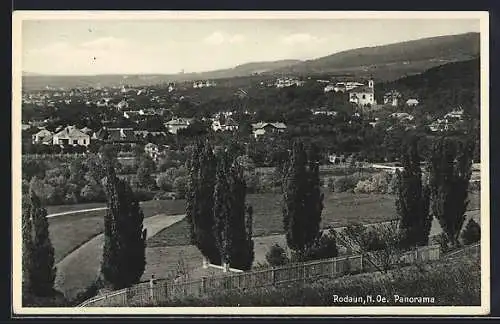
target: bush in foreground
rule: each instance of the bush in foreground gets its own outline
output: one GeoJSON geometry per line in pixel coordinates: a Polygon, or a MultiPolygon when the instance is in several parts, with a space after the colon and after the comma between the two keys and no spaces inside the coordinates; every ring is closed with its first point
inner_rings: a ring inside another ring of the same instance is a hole
{"type": "Polygon", "coordinates": [[[335,300],[335,296],[385,296],[389,302],[384,304],[376,302],[370,305],[399,306],[465,306],[480,305],[480,266],[477,259],[459,259],[454,262],[438,262],[405,268],[393,271],[387,274],[373,273],[339,278],[335,280],[325,279],[309,282],[304,285],[298,284],[288,287],[270,287],[246,291],[222,291],[200,298],[183,298],[170,301],[159,305],[163,307],[182,306],[227,306],[231,307],[238,306],[359,306],[359,303],[342,303],[335,300]],[[433,303],[430,299],[420,304],[397,301],[394,297],[396,295],[409,297],[413,296],[434,297],[433,303]]]}
{"type": "Polygon", "coordinates": [[[280,266],[285,264],[288,263],[288,258],[285,251],[279,244],[275,244],[270,248],[266,255],[266,261],[272,266],[280,266]]]}
{"type": "Polygon", "coordinates": [[[468,245],[475,243],[480,241],[481,235],[481,230],[480,226],[477,222],[472,219],[470,219],[461,235],[462,237],[463,244],[468,245]]]}

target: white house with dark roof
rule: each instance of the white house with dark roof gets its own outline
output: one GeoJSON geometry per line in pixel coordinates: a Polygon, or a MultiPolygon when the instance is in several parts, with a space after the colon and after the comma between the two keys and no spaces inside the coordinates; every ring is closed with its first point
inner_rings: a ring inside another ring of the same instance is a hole
{"type": "Polygon", "coordinates": [[[88,146],[90,143],[90,135],[86,134],[74,126],[68,126],[63,129],[55,134],[54,134],[52,139],[53,145],[79,145],[88,146]]]}
{"type": "Polygon", "coordinates": [[[253,124],[252,123],[253,134],[255,138],[257,138],[264,135],[271,134],[277,134],[282,133],[286,130],[287,126],[284,123],[280,122],[275,122],[271,123],[267,122],[261,122],[253,124]]]}

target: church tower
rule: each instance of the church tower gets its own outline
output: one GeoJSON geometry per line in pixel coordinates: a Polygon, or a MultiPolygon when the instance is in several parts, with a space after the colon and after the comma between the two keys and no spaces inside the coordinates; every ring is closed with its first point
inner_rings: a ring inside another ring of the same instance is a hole
{"type": "Polygon", "coordinates": [[[370,79],[368,82],[368,87],[372,89],[374,88],[374,83],[373,79],[370,79]]]}

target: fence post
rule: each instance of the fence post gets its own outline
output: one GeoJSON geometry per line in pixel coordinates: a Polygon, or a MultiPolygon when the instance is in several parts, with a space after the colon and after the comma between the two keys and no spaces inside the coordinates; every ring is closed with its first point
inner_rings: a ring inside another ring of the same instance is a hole
{"type": "Polygon", "coordinates": [[[205,294],[206,292],[206,278],[204,275],[201,279],[201,288],[202,294],[205,294]]]}
{"type": "Polygon", "coordinates": [[[419,262],[418,261],[419,254],[419,250],[418,247],[416,247],[415,252],[415,263],[419,262]]]}
{"type": "Polygon", "coordinates": [[[363,271],[363,253],[361,253],[360,256],[360,273],[364,272],[363,271]]]}
{"type": "Polygon", "coordinates": [[[154,274],[153,274],[149,282],[150,299],[153,300],[154,298],[154,290],[155,278],[154,274]]]}
{"type": "Polygon", "coordinates": [[[275,286],[276,279],[275,278],[275,267],[273,267],[272,266],[271,271],[272,285],[275,286]]]}
{"type": "Polygon", "coordinates": [[[206,269],[208,268],[208,261],[206,257],[204,255],[203,258],[203,268],[206,269]]]}
{"type": "Polygon", "coordinates": [[[306,266],[304,263],[303,268],[303,284],[307,283],[306,282],[306,266]]]}

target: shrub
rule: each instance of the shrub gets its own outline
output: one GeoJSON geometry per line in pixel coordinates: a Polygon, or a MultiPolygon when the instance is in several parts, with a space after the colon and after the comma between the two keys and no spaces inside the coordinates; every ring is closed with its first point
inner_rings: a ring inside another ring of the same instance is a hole
{"type": "Polygon", "coordinates": [[[362,176],[354,174],[353,175],[343,176],[341,176],[335,179],[333,186],[335,190],[335,192],[353,192],[358,182],[362,180],[366,180],[369,176],[362,176]]]}
{"type": "Polygon", "coordinates": [[[180,176],[176,178],[175,179],[173,183],[173,189],[180,199],[184,199],[186,194],[187,184],[188,179],[187,176],[180,176]]]}
{"type": "Polygon", "coordinates": [[[372,184],[370,180],[362,180],[357,183],[355,188],[354,189],[354,193],[371,193],[371,190],[372,184]]]}
{"type": "Polygon", "coordinates": [[[166,174],[161,174],[157,177],[156,181],[157,185],[161,190],[166,191],[172,191],[173,187],[173,182],[170,176],[166,174]]]}
{"type": "Polygon", "coordinates": [[[474,181],[470,181],[469,184],[469,191],[472,192],[476,192],[480,191],[481,187],[480,185],[480,181],[478,180],[474,181]]]}
{"type": "Polygon", "coordinates": [[[398,178],[396,173],[394,173],[393,175],[392,173],[390,180],[388,184],[387,191],[388,194],[395,194],[397,193],[398,185],[398,178]]]}
{"type": "Polygon", "coordinates": [[[334,258],[338,256],[338,252],[336,238],[336,232],[332,229],[327,232],[322,234],[311,248],[307,250],[304,256],[303,261],[317,260],[322,259],[334,258]]]}
{"type": "Polygon", "coordinates": [[[391,179],[389,174],[385,172],[381,172],[373,175],[369,180],[360,180],[354,189],[354,193],[364,193],[373,194],[371,193],[383,194],[387,192],[391,179]]]}
{"type": "Polygon", "coordinates": [[[327,188],[332,192],[336,191],[335,190],[335,185],[334,187],[335,182],[335,178],[333,177],[328,177],[326,181],[327,185],[327,188]]]}
{"type": "Polygon", "coordinates": [[[285,251],[280,245],[276,243],[272,246],[266,254],[266,261],[272,266],[280,266],[285,264],[288,262],[288,258],[285,251]]]}
{"type": "Polygon", "coordinates": [[[470,219],[461,235],[463,244],[468,245],[475,243],[480,241],[481,233],[480,225],[475,221],[472,219],[470,219]]]}
{"type": "Polygon", "coordinates": [[[153,199],[155,196],[155,192],[142,189],[136,189],[135,191],[134,189],[134,194],[137,200],[140,201],[146,201],[153,200],[153,199]]]}

